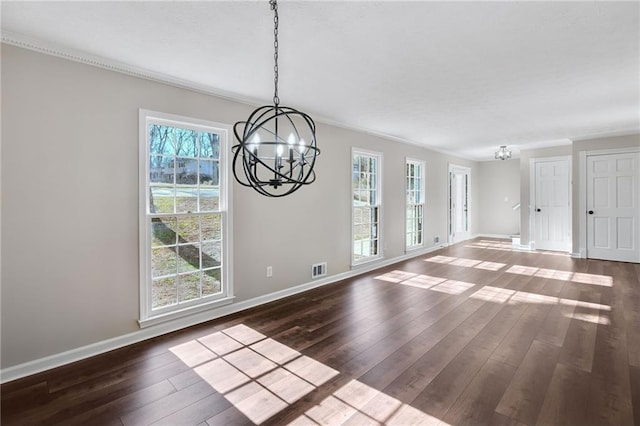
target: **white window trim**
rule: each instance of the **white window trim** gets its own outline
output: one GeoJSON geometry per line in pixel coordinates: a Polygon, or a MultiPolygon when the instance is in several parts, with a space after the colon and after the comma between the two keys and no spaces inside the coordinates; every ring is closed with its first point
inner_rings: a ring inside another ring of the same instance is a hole
{"type": "Polygon", "coordinates": [[[383,162],[383,153],[369,150],[352,147],[350,163],[349,188],[349,203],[351,211],[351,235],[350,239],[351,261],[351,266],[354,267],[376,261],[384,258],[383,247],[384,247],[382,226],[383,220],[383,195],[382,184],[383,162]],[[378,170],[376,183],[378,206],[378,228],[377,232],[378,238],[378,254],[357,260],[354,259],[354,234],[355,230],[354,221],[353,194],[352,180],[353,178],[353,159],[355,155],[363,155],[376,157],[378,161],[377,170],[378,170]]]}
{"type": "Polygon", "coordinates": [[[425,176],[426,170],[426,162],[422,160],[408,157],[406,157],[405,160],[404,174],[405,188],[405,213],[404,211],[405,219],[404,221],[405,225],[405,253],[421,249],[425,247],[425,222],[426,200],[425,188],[426,186],[425,176]],[[408,246],[407,236],[407,210],[406,208],[407,204],[406,193],[408,189],[407,186],[407,178],[406,169],[408,164],[416,164],[420,166],[422,174],[421,177],[421,193],[423,221],[422,234],[422,244],[408,246]]]}
{"type": "Polygon", "coordinates": [[[233,133],[230,125],[148,110],[140,108],[139,113],[139,267],[139,288],[140,308],[138,324],[142,328],[147,327],[232,303],[234,299],[233,278],[233,244],[232,240],[233,232],[232,214],[228,210],[233,204],[230,180],[230,140],[233,133]],[[149,208],[149,199],[147,192],[150,183],[149,179],[148,160],[149,156],[148,129],[149,122],[158,123],[163,121],[172,126],[202,131],[210,131],[215,128],[217,134],[225,134],[220,143],[220,156],[219,163],[221,171],[219,178],[219,185],[222,193],[226,195],[219,200],[220,212],[222,219],[222,257],[224,261],[222,272],[223,292],[221,296],[211,300],[199,299],[192,302],[153,312],[151,308],[151,288],[149,284],[151,267],[149,251],[151,244],[151,233],[147,224],[147,212],[149,208]]]}

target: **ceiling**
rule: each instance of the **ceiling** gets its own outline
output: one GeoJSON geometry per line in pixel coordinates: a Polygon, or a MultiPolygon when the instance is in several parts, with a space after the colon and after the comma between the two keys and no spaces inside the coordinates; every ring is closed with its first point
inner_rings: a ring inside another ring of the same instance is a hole
{"type": "MultiPolygon", "coordinates": [[[[315,120],[391,137],[474,160],[490,160],[498,145],[508,145],[516,156],[520,150],[565,144],[578,139],[640,132],[640,63],[639,2],[519,2],[279,1],[279,92],[281,103],[309,113],[315,120]]],[[[137,2],[1,2],[3,41],[50,51],[156,77],[257,105],[271,102],[273,95],[273,15],[267,1],[137,2]]]]}

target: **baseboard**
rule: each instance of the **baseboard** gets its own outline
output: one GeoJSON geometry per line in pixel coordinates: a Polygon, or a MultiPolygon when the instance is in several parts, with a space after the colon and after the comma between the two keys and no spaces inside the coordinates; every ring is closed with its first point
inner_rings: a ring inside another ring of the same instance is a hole
{"type": "Polygon", "coordinates": [[[574,252],[570,254],[572,258],[574,258],[583,259],[587,257],[586,254],[586,249],[580,249],[579,252],[574,252]]]}
{"type": "Polygon", "coordinates": [[[117,349],[155,337],[222,317],[293,295],[319,287],[350,278],[403,261],[429,253],[448,246],[445,244],[409,252],[403,255],[389,259],[385,259],[360,266],[348,271],[247,300],[207,311],[202,312],[138,330],[137,331],[70,350],[13,366],[0,370],[0,383],[4,383],[28,376],[117,349]]]}
{"type": "Polygon", "coordinates": [[[512,237],[512,234],[476,234],[473,238],[490,238],[509,239],[509,241],[512,237]]]}

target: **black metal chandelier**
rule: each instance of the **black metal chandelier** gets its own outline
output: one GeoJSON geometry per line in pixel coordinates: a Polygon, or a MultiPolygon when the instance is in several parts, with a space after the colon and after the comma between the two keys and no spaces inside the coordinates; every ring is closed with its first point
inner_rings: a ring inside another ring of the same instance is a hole
{"type": "Polygon", "coordinates": [[[302,186],[315,182],[316,176],[314,170],[316,159],[320,152],[316,145],[315,124],[310,116],[293,108],[281,106],[278,94],[278,27],[279,21],[277,0],[270,0],[269,4],[274,13],[274,89],[273,105],[262,106],[252,112],[247,121],[240,121],[234,124],[234,131],[238,144],[233,147],[233,173],[236,179],[241,185],[254,188],[260,194],[271,197],[281,197],[292,193],[302,186]]]}

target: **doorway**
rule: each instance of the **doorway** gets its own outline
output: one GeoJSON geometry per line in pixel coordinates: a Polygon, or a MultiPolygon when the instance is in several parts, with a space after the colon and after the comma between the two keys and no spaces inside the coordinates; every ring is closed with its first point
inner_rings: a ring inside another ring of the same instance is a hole
{"type": "Polygon", "coordinates": [[[587,241],[587,257],[597,259],[633,262],[640,262],[640,210],[638,188],[640,176],[640,152],[623,152],[619,153],[592,155],[587,154],[586,161],[587,178],[586,187],[586,211],[587,241]]]}
{"type": "Polygon", "coordinates": [[[448,239],[451,244],[466,240],[470,238],[470,178],[471,172],[470,168],[465,167],[452,164],[449,164],[449,234],[448,239]]]}
{"type": "Polygon", "coordinates": [[[572,240],[571,227],[571,166],[570,157],[554,157],[533,159],[534,165],[532,169],[535,174],[533,181],[534,187],[532,193],[534,197],[532,204],[534,249],[570,252],[572,240]]]}

